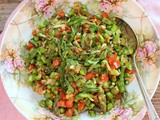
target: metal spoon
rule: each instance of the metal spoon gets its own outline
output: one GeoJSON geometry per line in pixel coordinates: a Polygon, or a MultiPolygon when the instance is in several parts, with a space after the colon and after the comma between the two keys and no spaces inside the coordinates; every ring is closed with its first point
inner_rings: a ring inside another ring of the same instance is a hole
{"type": "Polygon", "coordinates": [[[160,120],[160,119],[150,99],[146,90],[145,86],[141,77],[138,69],[136,63],[136,56],[138,44],[138,40],[134,32],[130,26],[123,20],[119,18],[116,18],[117,24],[124,33],[126,33],[125,35],[127,39],[127,42],[130,47],[134,48],[134,55],[133,53],[132,58],[136,76],[141,90],[145,103],[147,107],[149,118],[151,120],[160,120]]]}

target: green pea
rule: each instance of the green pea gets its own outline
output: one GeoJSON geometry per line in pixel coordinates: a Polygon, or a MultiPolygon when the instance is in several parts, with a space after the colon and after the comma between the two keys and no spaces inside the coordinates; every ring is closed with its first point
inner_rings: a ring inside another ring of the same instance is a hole
{"type": "Polygon", "coordinates": [[[46,93],[44,94],[45,98],[51,98],[51,94],[50,93],[46,93]]]}
{"type": "Polygon", "coordinates": [[[37,37],[36,35],[34,38],[35,41],[38,41],[39,39],[38,35],[37,37]]]}
{"type": "Polygon", "coordinates": [[[130,78],[130,74],[128,73],[126,73],[124,74],[125,78],[130,78]]]}
{"type": "Polygon", "coordinates": [[[95,117],[96,116],[96,112],[92,110],[91,111],[90,109],[89,114],[91,117],[95,117]]]}
{"type": "Polygon", "coordinates": [[[129,85],[130,83],[129,79],[128,81],[127,79],[125,82],[126,85],[129,85]]]}
{"type": "Polygon", "coordinates": [[[46,104],[49,108],[50,107],[53,105],[53,101],[49,99],[46,100],[46,104]]]}
{"type": "Polygon", "coordinates": [[[103,82],[103,88],[109,88],[109,82],[105,82],[104,84],[103,82]]]}
{"type": "Polygon", "coordinates": [[[108,103],[107,106],[107,110],[111,110],[114,106],[112,103],[108,103]]]}
{"type": "Polygon", "coordinates": [[[65,111],[65,108],[60,108],[60,112],[61,114],[65,113],[66,109],[65,111]]]}
{"type": "Polygon", "coordinates": [[[113,94],[111,92],[107,92],[106,94],[107,98],[111,100],[112,99],[114,98],[113,94]]]}
{"type": "Polygon", "coordinates": [[[93,109],[95,105],[94,103],[90,103],[88,107],[88,109],[93,109]]]}
{"type": "Polygon", "coordinates": [[[45,100],[41,100],[43,101],[40,101],[39,105],[44,108],[46,105],[46,104],[45,100]]]}
{"type": "Polygon", "coordinates": [[[47,85],[47,89],[51,89],[52,86],[51,85],[47,85]]]}
{"type": "Polygon", "coordinates": [[[117,94],[119,93],[119,89],[116,85],[115,87],[111,89],[111,92],[116,95],[117,94]]]}

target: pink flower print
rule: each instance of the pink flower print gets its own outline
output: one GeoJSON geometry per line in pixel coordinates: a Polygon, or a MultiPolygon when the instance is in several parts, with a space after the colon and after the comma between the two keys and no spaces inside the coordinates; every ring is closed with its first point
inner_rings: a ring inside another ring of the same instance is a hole
{"type": "Polygon", "coordinates": [[[43,11],[43,10],[47,5],[48,4],[47,0],[38,0],[38,1],[35,6],[37,13],[39,11],[43,11]]]}
{"type": "Polygon", "coordinates": [[[124,6],[117,4],[115,5],[113,5],[112,8],[112,12],[118,15],[123,15],[124,10],[124,6]]]}
{"type": "Polygon", "coordinates": [[[133,112],[131,108],[127,108],[129,109],[125,109],[121,115],[118,117],[123,120],[127,120],[132,116],[133,112]]]}
{"type": "Polygon", "coordinates": [[[138,48],[137,53],[138,62],[139,61],[143,61],[141,60],[145,59],[146,55],[147,57],[147,52],[145,48],[138,48]]]}
{"type": "Polygon", "coordinates": [[[105,2],[100,3],[100,6],[99,6],[101,10],[107,13],[108,13],[112,10],[112,6],[110,2],[107,1],[105,2]]]}
{"type": "Polygon", "coordinates": [[[47,6],[43,9],[44,13],[44,17],[47,19],[49,18],[53,15],[53,11],[54,11],[51,6],[47,6]]]}
{"type": "Polygon", "coordinates": [[[155,66],[155,65],[152,60],[150,60],[146,58],[146,60],[145,58],[142,62],[142,68],[144,71],[148,71],[152,70],[155,66]]]}
{"type": "Polygon", "coordinates": [[[14,59],[14,67],[19,69],[22,70],[25,68],[24,65],[25,67],[24,62],[21,58],[18,59],[14,59]]]}
{"type": "Polygon", "coordinates": [[[113,109],[113,110],[116,115],[120,115],[124,110],[123,111],[122,106],[117,106],[117,107],[113,109]]]}
{"type": "Polygon", "coordinates": [[[145,44],[145,46],[144,46],[147,51],[147,52],[149,56],[155,53],[156,51],[156,44],[151,41],[146,41],[145,44]]]}
{"type": "Polygon", "coordinates": [[[10,58],[6,60],[5,59],[4,66],[4,67],[8,72],[13,73],[14,73],[15,68],[13,64],[13,60],[14,59],[10,58]]]}

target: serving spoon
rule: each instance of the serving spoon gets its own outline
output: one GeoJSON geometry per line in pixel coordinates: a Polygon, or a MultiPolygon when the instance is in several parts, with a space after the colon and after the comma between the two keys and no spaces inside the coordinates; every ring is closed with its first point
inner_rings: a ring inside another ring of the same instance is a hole
{"type": "Polygon", "coordinates": [[[125,35],[127,39],[128,46],[134,49],[134,54],[132,56],[133,65],[135,70],[135,74],[137,78],[139,86],[140,86],[141,92],[143,96],[148,112],[149,119],[152,120],[160,120],[160,119],[151,101],[149,97],[146,89],[142,79],[139,72],[136,62],[136,56],[138,45],[138,40],[133,30],[125,21],[121,19],[116,17],[117,25],[120,26],[121,29],[125,35]]]}

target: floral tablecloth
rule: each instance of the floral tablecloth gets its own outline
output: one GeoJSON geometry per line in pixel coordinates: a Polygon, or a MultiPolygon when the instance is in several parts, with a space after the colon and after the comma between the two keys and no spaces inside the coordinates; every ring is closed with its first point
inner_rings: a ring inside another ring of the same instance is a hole
{"type": "MultiPolygon", "coordinates": [[[[0,81],[0,120],[25,120],[25,119],[16,109],[12,104],[7,95],[3,87],[1,80],[0,81]]],[[[151,18],[153,22],[155,24],[156,30],[157,28],[159,35],[160,33],[160,6],[159,8],[160,4],[160,0],[136,0],[147,12],[151,18]]]]}

